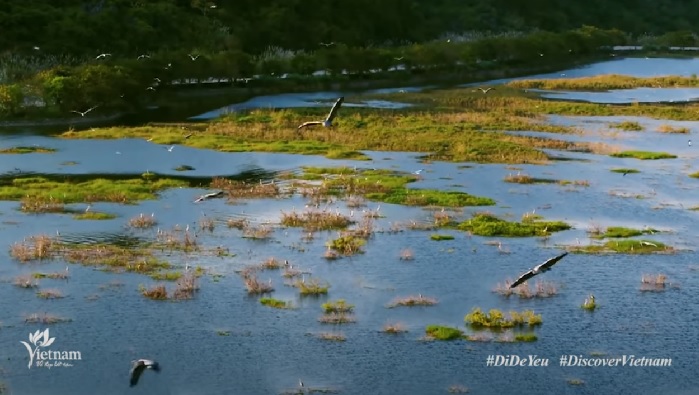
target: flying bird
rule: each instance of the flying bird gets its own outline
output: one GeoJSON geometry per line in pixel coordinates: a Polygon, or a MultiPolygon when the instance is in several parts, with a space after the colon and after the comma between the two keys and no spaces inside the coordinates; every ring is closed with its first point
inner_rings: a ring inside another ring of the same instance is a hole
{"type": "Polygon", "coordinates": [[[510,285],[510,288],[514,288],[531,278],[541,273],[543,273],[551,269],[551,267],[568,254],[568,252],[564,252],[564,253],[560,255],[550,259],[536,266],[520,276],[515,282],[510,285]]]}
{"type": "Polygon", "coordinates": [[[108,57],[109,56],[113,56],[109,53],[103,53],[99,55],[94,59],[99,59],[108,57]]]}
{"type": "Polygon", "coordinates": [[[395,57],[394,58],[396,61],[400,61],[404,59],[404,57],[395,57]]]}
{"type": "Polygon", "coordinates": [[[329,47],[335,45],[335,43],[334,42],[326,43],[320,42],[320,45],[322,45],[326,47],[329,47]]]}
{"type": "Polygon", "coordinates": [[[196,61],[201,55],[197,55],[195,56],[191,54],[188,54],[188,55],[192,61],[196,61]]]}
{"type": "Polygon", "coordinates": [[[99,106],[95,106],[91,108],[90,108],[83,112],[74,110],[72,111],[71,112],[79,114],[84,117],[85,115],[98,107],[99,106]]]}
{"type": "Polygon", "coordinates": [[[130,374],[130,386],[132,387],[136,385],[141,375],[145,369],[151,369],[159,373],[160,368],[158,363],[154,361],[145,359],[140,359],[132,362],[132,366],[130,374]]]}
{"type": "Polygon", "coordinates": [[[197,203],[207,199],[209,199],[223,196],[224,192],[225,191],[217,191],[219,192],[215,192],[207,194],[202,195],[193,202],[196,203],[197,203]]]}
{"type": "Polygon", "coordinates": [[[415,171],[414,170],[413,174],[418,175],[420,175],[424,170],[425,169],[420,169],[415,171]]]}
{"type": "Polygon", "coordinates": [[[172,146],[171,146],[168,148],[167,149],[168,152],[172,152],[175,147],[173,144],[172,146]]]}
{"type": "Polygon", "coordinates": [[[150,86],[146,88],[146,90],[150,90],[155,91],[155,88],[152,86],[150,86]]]}
{"type": "Polygon", "coordinates": [[[690,139],[688,142],[688,146],[690,146],[691,148],[692,143],[690,139]]]}
{"type": "Polygon", "coordinates": [[[302,124],[298,127],[298,130],[308,126],[321,125],[325,127],[332,127],[332,122],[336,115],[344,100],[344,97],[340,97],[335,103],[332,108],[325,120],[321,121],[312,121],[306,122],[302,124]]]}
{"type": "Polygon", "coordinates": [[[146,58],[150,58],[150,55],[144,54],[137,56],[137,60],[145,59],[146,58]]]}
{"type": "Polygon", "coordinates": [[[496,89],[492,87],[486,89],[482,88],[478,88],[478,90],[480,90],[483,94],[487,94],[490,91],[496,89]]]}

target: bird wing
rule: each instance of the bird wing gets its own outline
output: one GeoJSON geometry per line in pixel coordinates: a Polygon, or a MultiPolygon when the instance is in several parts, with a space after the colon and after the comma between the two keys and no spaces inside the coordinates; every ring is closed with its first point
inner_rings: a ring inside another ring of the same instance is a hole
{"type": "Polygon", "coordinates": [[[555,264],[561,259],[567,255],[568,255],[568,252],[564,252],[564,253],[548,260],[544,262],[539,265],[538,266],[539,269],[547,269],[549,268],[555,264]]]}
{"type": "Polygon", "coordinates": [[[83,113],[79,111],[74,110],[70,111],[74,113],[81,114],[82,116],[83,113]]]}
{"type": "Polygon", "coordinates": [[[326,120],[332,122],[332,121],[335,117],[344,100],[344,97],[340,97],[335,103],[332,108],[327,117],[326,120]]]}
{"type": "Polygon", "coordinates": [[[132,387],[136,385],[144,369],[145,369],[145,365],[137,361],[138,362],[134,362],[130,373],[130,386],[133,386],[132,387]]]}
{"type": "Polygon", "coordinates": [[[301,129],[308,126],[321,125],[324,123],[321,121],[310,121],[302,124],[297,128],[300,129],[301,129]]]}
{"type": "Polygon", "coordinates": [[[510,285],[510,288],[514,288],[521,284],[522,283],[535,276],[535,275],[532,270],[530,270],[520,276],[517,280],[510,285]]]}

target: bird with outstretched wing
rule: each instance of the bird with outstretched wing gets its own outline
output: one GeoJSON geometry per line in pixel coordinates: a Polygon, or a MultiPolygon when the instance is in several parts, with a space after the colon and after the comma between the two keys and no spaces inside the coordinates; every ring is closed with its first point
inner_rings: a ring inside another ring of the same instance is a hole
{"type": "Polygon", "coordinates": [[[302,128],[310,126],[321,125],[325,127],[331,127],[332,123],[338,112],[344,100],[344,97],[340,97],[335,103],[329,113],[325,120],[321,121],[312,121],[306,122],[302,124],[298,127],[298,130],[302,129],[302,128]]]}
{"type": "Polygon", "coordinates": [[[548,260],[538,265],[521,275],[515,282],[510,285],[510,288],[514,288],[521,284],[525,282],[529,279],[541,273],[543,273],[551,269],[551,267],[568,254],[568,252],[564,252],[564,253],[548,260]]]}
{"type": "Polygon", "coordinates": [[[144,359],[140,359],[132,362],[132,367],[130,373],[130,385],[131,387],[135,386],[138,382],[140,377],[145,369],[151,369],[157,372],[161,371],[158,363],[152,360],[144,359]]]}

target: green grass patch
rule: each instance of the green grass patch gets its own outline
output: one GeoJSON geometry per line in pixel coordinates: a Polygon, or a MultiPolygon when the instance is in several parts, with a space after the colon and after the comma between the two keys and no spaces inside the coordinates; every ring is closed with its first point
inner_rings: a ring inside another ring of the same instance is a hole
{"type": "Polygon", "coordinates": [[[644,128],[639,122],[631,121],[625,121],[617,123],[612,123],[610,126],[613,128],[619,129],[627,131],[640,131],[644,130],[644,128]]]}
{"type": "Polygon", "coordinates": [[[329,241],[326,245],[328,248],[338,252],[346,256],[350,256],[359,253],[363,252],[361,248],[366,242],[363,238],[356,236],[348,235],[346,236],[342,236],[336,239],[329,241]]]}
{"type": "Polygon", "coordinates": [[[533,342],[538,340],[538,338],[535,334],[531,333],[521,333],[519,334],[515,334],[515,338],[514,336],[515,341],[520,342],[533,342]]]}
{"type": "Polygon", "coordinates": [[[286,301],[281,300],[267,297],[260,299],[260,303],[263,305],[279,309],[287,309],[291,307],[291,303],[286,301]]]}
{"type": "Polygon", "coordinates": [[[611,253],[638,254],[647,254],[661,252],[674,252],[673,248],[657,241],[647,240],[637,240],[612,240],[608,241],[602,245],[574,246],[570,248],[571,252],[578,253],[596,254],[611,253]]]}
{"type": "Polygon", "coordinates": [[[649,77],[635,77],[626,75],[614,74],[607,74],[588,77],[547,79],[525,79],[508,82],[506,85],[510,87],[522,89],[570,90],[586,90],[599,91],[619,89],[676,87],[699,87],[699,79],[691,77],[675,76],[649,77]]]}
{"type": "Polygon", "coordinates": [[[428,325],[425,330],[427,336],[434,339],[446,341],[459,339],[463,337],[463,331],[456,328],[446,326],[438,325],[428,325]]]}
{"type": "Polygon", "coordinates": [[[614,153],[609,156],[621,158],[633,158],[643,160],[648,160],[671,159],[678,157],[675,155],[663,152],[637,151],[621,151],[623,152],[614,153]]]}
{"type": "Polygon", "coordinates": [[[602,233],[590,235],[594,238],[626,238],[640,236],[646,234],[653,234],[659,231],[652,229],[648,229],[642,230],[630,228],[622,227],[609,227],[602,233]]]}
{"type": "Polygon", "coordinates": [[[430,237],[430,239],[436,241],[453,240],[454,238],[454,236],[445,234],[432,234],[430,237]]]}
{"type": "Polygon", "coordinates": [[[57,151],[56,149],[44,147],[36,146],[19,146],[15,147],[0,149],[0,154],[20,154],[41,153],[52,153],[57,151]]]}
{"type": "Polygon", "coordinates": [[[80,213],[73,216],[74,219],[79,220],[108,220],[113,219],[117,217],[115,214],[99,212],[90,211],[88,212],[80,213]]]}
{"type": "Polygon", "coordinates": [[[640,171],[636,169],[630,168],[615,168],[610,170],[611,172],[620,173],[625,173],[623,174],[632,173],[640,173],[640,171]]]}
{"type": "Polygon", "coordinates": [[[462,192],[446,191],[422,189],[416,189],[403,188],[392,190],[388,192],[369,193],[365,195],[367,199],[379,201],[394,204],[399,204],[413,206],[429,206],[454,207],[477,206],[486,206],[495,205],[496,202],[491,198],[475,196],[462,192]]]}
{"type": "Polygon", "coordinates": [[[465,316],[465,320],[466,324],[474,328],[483,328],[496,329],[526,326],[531,327],[541,325],[542,321],[541,315],[536,314],[530,310],[525,310],[521,312],[512,311],[507,315],[497,309],[492,309],[486,313],[476,306],[470,313],[465,316]]]}
{"type": "Polygon", "coordinates": [[[458,229],[470,232],[475,235],[484,236],[523,237],[545,236],[551,233],[570,229],[572,226],[560,221],[544,221],[536,219],[526,219],[521,222],[512,222],[501,219],[489,213],[476,213],[472,218],[463,222],[458,225],[458,229]]]}
{"type": "Polygon", "coordinates": [[[321,307],[326,314],[335,313],[339,314],[346,313],[350,313],[354,311],[355,306],[347,303],[344,299],[340,299],[336,301],[330,301],[322,304],[321,307]]]}
{"type": "Polygon", "coordinates": [[[104,202],[131,203],[143,200],[157,199],[157,192],[170,188],[191,186],[189,182],[172,178],[158,178],[157,180],[149,181],[139,177],[131,178],[118,178],[75,176],[50,177],[46,176],[27,176],[8,179],[0,179],[0,200],[20,200],[25,198],[43,200],[61,204],[103,201],[104,202]]]}
{"type": "Polygon", "coordinates": [[[151,274],[150,277],[158,281],[175,281],[179,280],[182,276],[182,272],[178,271],[162,271],[151,274]]]}

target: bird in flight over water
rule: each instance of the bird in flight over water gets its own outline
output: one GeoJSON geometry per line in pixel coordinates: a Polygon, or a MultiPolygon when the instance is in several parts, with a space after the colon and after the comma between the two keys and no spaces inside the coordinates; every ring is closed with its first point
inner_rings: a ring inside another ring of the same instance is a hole
{"type": "Polygon", "coordinates": [[[551,269],[551,267],[568,254],[568,252],[564,252],[564,253],[548,260],[538,265],[521,275],[515,282],[510,285],[510,288],[514,288],[523,283],[529,279],[541,273],[543,273],[551,269]]]}
{"type": "Polygon", "coordinates": [[[331,127],[333,121],[336,116],[339,109],[344,101],[344,97],[340,97],[335,103],[329,113],[325,120],[321,121],[312,121],[306,122],[302,124],[298,127],[298,130],[302,129],[302,128],[310,126],[321,125],[325,127],[331,127]]]}
{"type": "Polygon", "coordinates": [[[132,362],[132,366],[130,374],[130,385],[131,387],[135,386],[138,382],[141,375],[145,369],[151,369],[157,372],[161,371],[158,363],[152,360],[144,359],[140,359],[132,362]]]}
{"type": "Polygon", "coordinates": [[[80,111],[75,110],[71,111],[71,112],[79,114],[84,117],[85,115],[98,107],[99,106],[95,106],[93,107],[88,109],[82,112],[80,111]]]}

